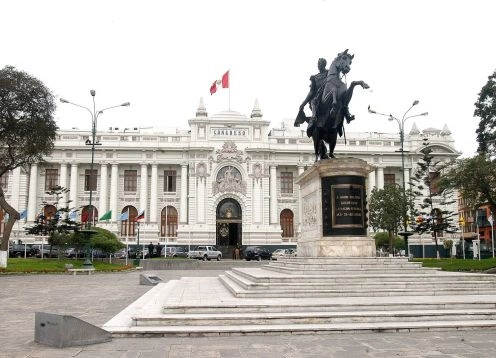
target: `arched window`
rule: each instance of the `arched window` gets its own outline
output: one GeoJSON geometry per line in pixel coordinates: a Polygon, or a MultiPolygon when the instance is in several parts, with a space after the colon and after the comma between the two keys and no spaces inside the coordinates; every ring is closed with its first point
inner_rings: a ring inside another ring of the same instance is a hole
{"type": "Polygon", "coordinates": [[[93,226],[95,222],[98,221],[98,211],[96,207],[92,205],[90,206],[88,205],[84,207],[83,208],[81,212],[81,221],[82,223],[86,223],[91,220],[93,226]]]}
{"type": "Polygon", "coordinates": [[[173,206],[168,206],[162,209],[161,216],[161,222],[160,237],[177,237],[178,220],[178,216],[177,211],[173,206]]]}
{"type": "Polygon", "coordinates": [[[121,220],[121,236],[125,237],[136,236],[136,218],[138,215],[137,209],[133,206],[127,206],[122,209],[121,215],[126,215],[127,213],[127,219],[125,220],[121,220]]]}
{"type": "Polygon", "coordinates": [[[292,211],[288,209],[283,209],[280,215],[280,221],[282,232],[282,237],[294,237],[294,230],[293,225],[294,215],[292,211]]]}

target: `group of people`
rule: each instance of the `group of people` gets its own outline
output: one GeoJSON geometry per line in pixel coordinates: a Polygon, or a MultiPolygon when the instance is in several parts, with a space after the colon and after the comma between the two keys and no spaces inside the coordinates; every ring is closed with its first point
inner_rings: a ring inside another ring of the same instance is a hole
{"type": "Polygon", "coordinates": [[[159,242],[155,247],[151,241],[147,247],[148,249],[148,254],[150,258],[154,257],[158,257],[161,256],[162,247],[159,242]]]}

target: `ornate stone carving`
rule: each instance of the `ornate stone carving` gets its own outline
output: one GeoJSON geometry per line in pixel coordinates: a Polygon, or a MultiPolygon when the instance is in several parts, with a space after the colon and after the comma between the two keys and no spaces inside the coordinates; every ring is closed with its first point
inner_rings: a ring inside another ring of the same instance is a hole
{"type": "Polygon", "coordinates": [[[238,192],[246,195],[246,182],[242,180],[242,176],[238,169],[234,167],[230,166],[225,166],[218,172],[216,180],[213,183],[213,194],[225,192],[238,192]]]}
{"type": "Polygon", "coordinates": [[[244,161],[243,156],[243,152],[237,149],[237,148],[236,144],[232,141],[226,141],[223,145],[222,149],[216,151],[217,158],[217,162],[231,161],[235,161],[241,163],[245,162],[244,161]]]}
{"type": "Polygon", "coordinates": [[[196,167],[196,176],[199,177],[203,178],[207,176],[207,168],[205,163],[203,162],[199,163],[198,163],[196,167]]]}
{"type": "Polygon", "coordinates": [[[317,204],[315,201],[315,197],[313,196],[310,198],[305,198],[303,201],[302,209],[303,213],[303,226],[313,226],[317,225],[317,204]]]}

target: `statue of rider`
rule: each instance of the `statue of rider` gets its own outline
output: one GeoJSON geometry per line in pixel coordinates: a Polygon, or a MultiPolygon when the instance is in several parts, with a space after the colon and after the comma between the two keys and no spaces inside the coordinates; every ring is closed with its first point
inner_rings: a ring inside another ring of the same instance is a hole
{"type": "Polygon", "coordinates": [[[313,130],[315,126],[317,115],[318,101],[318,94],[320,94],[319,88],[323,86],[325,82],[327,76],[327,72],[326,68],[327,62],[325,58],[318,58],[318,67],[319,73],[314,75],[310,76],[310,89],[306,97],[299,107],[299,113],[297,118],[295,121],[294,126],[299,127],[300,124],[307,120],[308,120],[307,135],[311,138],[313,130]],[[308,104],[312,112],[312,116],[309,119],[304,116],[303,110],[306,104],[308,104]]]}

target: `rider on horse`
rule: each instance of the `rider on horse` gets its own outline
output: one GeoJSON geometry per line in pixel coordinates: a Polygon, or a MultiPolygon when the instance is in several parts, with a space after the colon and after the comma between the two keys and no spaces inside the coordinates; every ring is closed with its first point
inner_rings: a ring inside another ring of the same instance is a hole
{"type": "Polygon", "coordinates": [[[337,55],[326,74],[325,79],[319,86],[316,94],[311,90],[300,107],[300,111],[294,125],[297,126],[302,122],[302,108],[308,102],[307,99],[312,95],[311,103],[312,115],[307,128],[307,135],[313,138],[316,161],[323,159],[334,158],[334,150],[337,140],[337,135],[343,136],[343,121],[345,118],[348,123],[355,118],[349,112],[348,105],[351,99],[354,87],[359,84],[363,88],[370,88],[364,81],[353,81],[348,89],[346,83],[341,80],[341,74],[346,75],[350,70],[351,62],[355,55],[348,54],[348,49],[337,55]],[[325,143],[329,143],[329,154],[327,154],[327,148],[325,143]]]}

